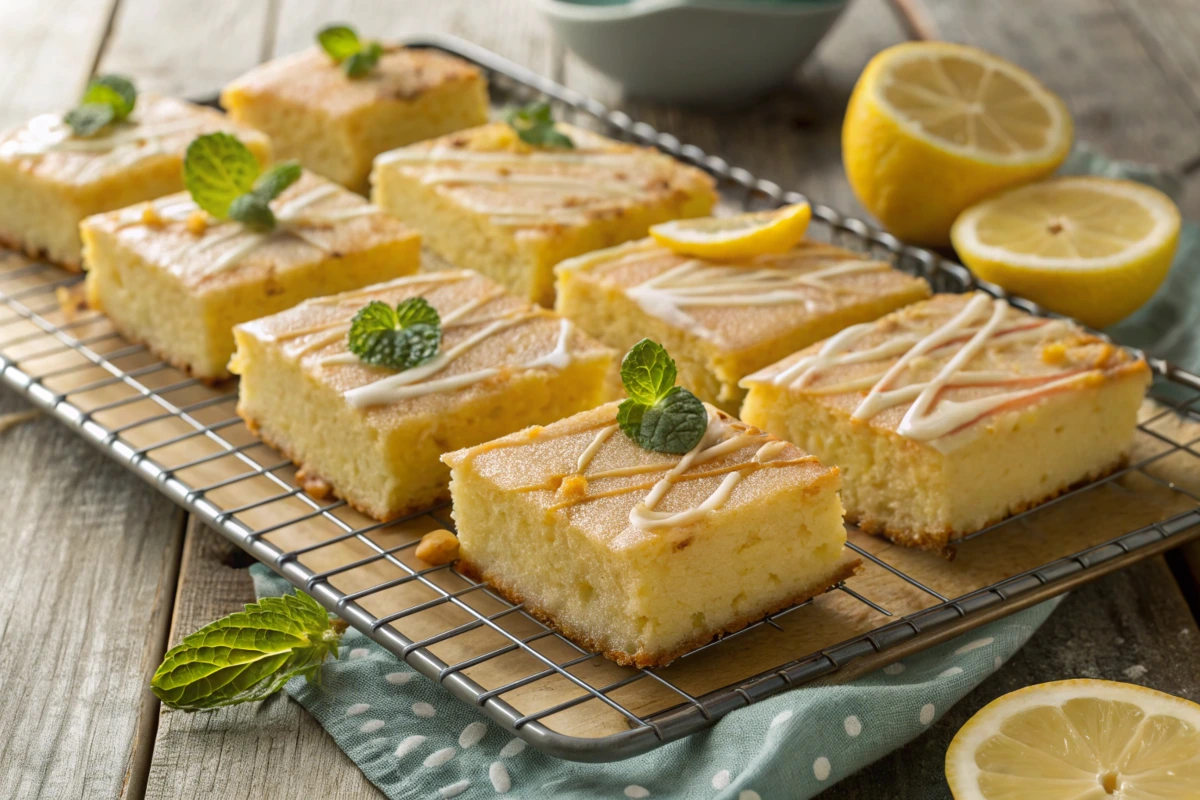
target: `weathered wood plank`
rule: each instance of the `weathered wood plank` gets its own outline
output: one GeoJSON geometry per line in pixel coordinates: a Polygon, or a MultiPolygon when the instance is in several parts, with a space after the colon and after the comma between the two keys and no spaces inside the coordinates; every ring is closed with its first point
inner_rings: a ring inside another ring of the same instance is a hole
{"type": "MultiPolygon", "coordinates": [[[[139,785],[150,752],[138,744],[151,741],[157,703],[145,686],[161,658],[182,537],[184,515],[165,498],[83,443],[73,432],[43,416],[0,434],[0,546],[8,565],[0,574],[0,743],[0,796],[27,798],[116,798],[139,785]]],[[[1,391],[0,412],[17,412],[29,407],[9,391],[1,391]]]]}
{"type": "Polygon", "coordinates": [[[99,71],[125,74],[135,77],[139,90],[151,90],[175,96],[198,99],[216,96],[223,84],[259,62],[268,43],[271,24],[268,2],[248,3],[235,0],[208,0],[202,3],[166,2],[159,0],[122,0],[114,20],[111,34],[101,58],[99,71]]]}
{"type": "Polygon", "coordinates": [[[5,69],[0,70],[0,97],[5,98],[0,113],[0,125],[16,124],[34,115],[68,107],[76,101],[91,71],[116,0],[6,0],[0,7],[0,52],[5,54],[5,69]]]}
{"type": "Polygon", "coordinates": [[[821,796],[830,800],[883,797],[905,800],[950,800],[950,794],[943,777],[944,756],[954,734],[978,710],[1001,695],[1032,684],[1069,678],[1099,678],[1140,684],[1196,701],[1200,698],[1200,634],[1162,558],[1157,558],[1087,585],[1066,598],[1056,612],[1019,653],[932,726],[924,735],[842,782],[821,796]]]}
{"type": "MultiPolygon", "coordinates": [[[[219,798],[223,800],[310,797],[362,800],[382,796],[309,714],[285,696],[280,695],[265,702],[229,708],[212,713],[188,714],[163,708],[145,797],[177,800],[219,798]]],[[[187,531],[170,642],[172,646],[194,630],[255,600],[252,583],[245,568],[251,560],[234,545],[193,519],[187,531]]]]}

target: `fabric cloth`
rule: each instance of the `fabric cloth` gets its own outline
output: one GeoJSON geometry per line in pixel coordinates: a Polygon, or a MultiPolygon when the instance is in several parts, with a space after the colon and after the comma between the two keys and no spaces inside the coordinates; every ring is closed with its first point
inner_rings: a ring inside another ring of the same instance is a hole
{"type": "MultiPolygon", "coordinates": [[[[523,798],[677,798],[715,800],[764,800],[808,798],[918,735],[1015,653],[1052,612],[1056,598],[844,685],[809,686],[777,695],[726,716],[710,729],[641,756],[609,764],[582,764],[551,758],[527,746],[435,682],[425,678],[353,628],[346,633],[339,659],[324,665],[320,687],[299,677],[285,687],[321,724],[345,752],[389,798],[488,798],[504,792],[523,798]]],[[[283,594],[293,587],[261,564],[251,568],[258,597],[283,594]]]]}
{"type": "MultiPolygon", "coordinates": [[[[325,666],[320,687],[296,678],[285,687],[330,733],[342,749],[389,798],[483,798],[506,792],[524,798],[704,798],[708,800],[806,799],[917,736],[1013,655],[1048,617],[1059,601],[1055,598],[844,685],[813,685],[786,692],[726,716],[710,729],[636,758],[609,764],[581,764],[554,759],[529,748],[434,682],[427,680],[357,631],[348,631],[340,659],[325,666]]],[[[1194,370],[1200,368],[1200,228],[1187,222],[1171,274],[1146,307],[1108,331],[1115,339],[1194,370]]],[[[1175,196],[1180,181],[1150,167],[1109,160],[1081,146],[1062,168],[1065,173],[1126,177],[1147,182],[1175,196]]],[[[260,564],[251,569],[258,596],[283,594],[292,587],[260,564]]]]}

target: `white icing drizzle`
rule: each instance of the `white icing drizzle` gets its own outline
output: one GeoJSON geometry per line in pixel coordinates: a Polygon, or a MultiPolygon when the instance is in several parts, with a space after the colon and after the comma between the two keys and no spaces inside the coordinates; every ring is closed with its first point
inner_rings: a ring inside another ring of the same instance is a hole
{"type": "MultiPolygon", "coordinates": [[[[494,377],[509,367],[490,367],[437,379],[429,380],[461,355],[496,333],[533,319],[543,318],[544,314],[537,311],[523,311],[493,321],[461,342],[437,355],[425,364],[387,376],[371,383],[347,391],[344,395],[349,404],[358,408],[394,403],[404,399],[445,391],[452,391],[494,377]]],[[[551,352],[515,367],[519,369],[533,369],[547,366],[557,370],[565,369],[573,361],[567,346],[571,329],[564,319],[555,347],[551,352]]],[[[320,363],[347,363],[343,360],[347,353],[323,359],[320,363]]]]}
{"type": "MultiPolygon", "coordinates": [[[[631,509],[629,518],[632,525],[642,531],[689,524],[722,507],[728,500],[734,489],[743,478],[743,474],[739,469],[728,473],[713,492],[698,506],[676,512],[662,512],[653,510],[674,484],[675,480],[693,466],[705,463],[742,448],[755,441],[765,438],[767,434],[743,432],[722,440],[726,425],[716,417],[710,416],[708,427],[700,441],[654,485],[644,500],[631,509]]],[[[752,462],[764,463],[776,457],[787,446],[784,442],[773,440],[765,443],[755,452],[752,462]]]]}
{"type": "Polygon", "coordinates": [[[816,353],[803,357],[772,376],[771,368],[747,377],[746,382],[766,381],[795,390],[806,388],[822,373],[839,366],[874,363],[901,356],[883,372],[861,376],[834,385],[812,387],[810,394],[833,394],[869,389],[852,413],[852,419],[867,420],[892,407],[910,404],[896,429],[899,434],[916,441],[928,442],[943,453],[952,447],[941,439],[1004,406],[1077,383],[1089,369],[1073,369],[1052,374],[1034,375],[995,370],[966,370],[966,365],[992,343],[1019,344],[1043,340],[1064,326],[1062,322],[1033,319],[1005,327],[1013,313],[1006,302],[977,293],[952,317],[924,336],[904,332],[875,346],[857,351],[850,349],[876,326],[872,323],[853,326],[830,338],[816,353]],[[929,354],[950,347],[957,349],[930,379],[890,389],[904,372],[929,354]],[[948,387],[986,386],[1016,386],[1011,390],[963,401],[948,400],[941,396],[948,387]]]}
{"type": "Polygon", "coordinates": [[[617,153],[577,149],[567,152],[537,151],[521,154],[490,151],[478,151],[442,146],[429,148],[403,148],[383,153],[376,157],[375,164],[382,165],[397,163],[423,163],[453,161],[485,164],[502,167],[518,167],[526,163],[579,164],[600,164],[616,166],[637,164],[641,153],[617,153]]]}
{"type": "Polygon", "coordinates": [[[595,456],[604,444],[613,434],[618,429],[618,425],[614,424],[605,427],[599,430],[591,442],[580,455],[577,461],[576,470],[576,475],[582,475],[586,470],[595,456]]]}
{"type": "MultiPolygon", "coordinates": [[[[835,291],[840,288],[825,282],[828,278],[856,273],[885,271],[890,268],[882,262],[859,260],[842,261],[812,271],[799,273],[782,269],[721,266],[698,260],[688,260],[630,289],[626,293],[647,313],[704,338],[719,339],[716,334],[699,323],[685,308],[703,306],[727,307],[736,306],[757,306],[813,302],[812,289],[835,291]]],[[[652,249],[640,252],[636,258],[622,258],[621,263],[626,266],[661,256],[662,250],[652,249]]]]}
{"type": "Polygon", "coordinates": [[[99,176],[106,170],[127,168],[142,160],[165,152],[162,141],[166,136],[198,133],[206,127],[206,120],[189,117],[152,123],[128,122],[114,126],[114,130],[106,135],[91,137],[76,137],[59,115],[48,114],[37,117],[17,133],[16,138],[0,143],[0,158],[6,159],[44,155],[52,152],[95,153],[95,157],[85,162],[73,177],[74,182],[84,182],[99,176]]]}
{"type": "Polygon", "coordinates": [[[551,174],[495,173],[460,171],[447,170],[427,173],[421,177],[421,182],[428,185],[449,184],[459,184],[527,186],[619,195],[636,195],[639,191],[627,184],[551,174]]]}

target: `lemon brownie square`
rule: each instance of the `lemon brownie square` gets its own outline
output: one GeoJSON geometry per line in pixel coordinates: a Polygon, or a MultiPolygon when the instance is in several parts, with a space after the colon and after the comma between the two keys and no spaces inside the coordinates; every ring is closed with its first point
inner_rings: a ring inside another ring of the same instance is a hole
{"type": "Polygon", "coordinates": [[[687,454],[675,455],[643,449],[617,428],[618,403],[609,403],[546,427],[522,431],[502,439],[447,454],[460,548],[458,569],[480,579],[578,643],[625,665],[662,666],[688,651],[824,591],[853,574],[860,561],[846,550],[838,472],[795,447],[708,406],[708,429],[687,454]]]}
{"type": "Polygon", "coordinates": [[[614,353],[549,311],[531,306],[475,272],[459,270],[420,274],[349,293],[311,300],[287,311],[238,326],[234,371],[240,374],[238,413],[268,442],[299,464],[303,483],[319,492],[327,487],[358,509],[382,521],[447,499],[449,469],[438,460],[444,452],[477,444],[531,425],[548,423],[608,400],[614,353]],[[395,305],[421,297],[440,315],[441,345],[433,359],[401,371],[366,363],[350,351],[348,336],[354,316],[372,301],[395,305]]]}
{"type": "Polygon", "coordinates": [[[1150,372],[1146,362],[1066,321],[1034,317],[984,293],[939,295],[870,323],[854,326],[746,378],[745,420],[790,440],[843,469],[847,519],[905,546],[942,551],[954,540],[1056,496],[1073,485],[1109,473],[1120,464],[1132,440],[1150,372]]]}
{"type": "Polygon", "coordinates": [[[86,217],[182,191],[182,161],[187,146],[196,136],[217,131],[236,133],[262,164],[271,161],[271,148],[266,135],[232,122],[218,111],[171,98],[145,93],[138,96],[135,109],[127,120],[111,124],[92,137],[75,136],[60,114],[45,114],[0,134],[0,242],[36,257],[43,257],[74,271],[80,270],[81,257],[80,222],[86,217]]]}
{"type": "Polygon", "coordinates": [[[509,124],[494,123],[379,155],[372,173],[372,196],[375,202],[422,231],[429,246],[454,264],[481,272],[523,297],[550,307],[554,299],[553,266],[567,258],[644,236],[651,225],[672,219],[707,215],[717,200],[710,176],[655,150],[619,143],[594,133],[559,123],[556,130],[571,139],[573,148],[535,146],[523,141],[509,124]]]}
{"type": "Polygon", "coordinates": [[[487,84],[479,69],[457,57],[434,50],[387,46],[374,69],[354,79],[317,47],[263,64],[227,85],[220,101],[234,119],[270,134],[279,158],[295,159],[313,171],[365,195],[368,190],[368,176],[376,154],[488,121],[487,84]]]}
{"type": "Polygon", "coordinates": [[[924,280],[893,269],[889,264],[828,244],[805,240],[788,252],[722,261],[711,261],[677,254],[649,238],[563,261],[557,268],[556,310],[605,343],[624,351],[645,336],[662,343],[678,360],[680,381],[702,399],[736,415],[746,391],[737,384],[743,377],[852,324],[872,320],[905,305],[927,298],[931,291],[924,280]]]}
{"type": "Polygon", "coordinates": [[[270,204],[280,225],[270,233],[255,232],[235,222],[219,222],[201,211],[186,193],[89,218],[82,223],[88,304],[106,313],[125,337],[145,343],[167,361],[201,379],[216,380],[229,377],[228,362],[234,350],[233,327],[239,323],[286,309],[307,298],[346,291],[418,271],[420,236],[352,192],[306,171],[299,180],[270,204]]]}

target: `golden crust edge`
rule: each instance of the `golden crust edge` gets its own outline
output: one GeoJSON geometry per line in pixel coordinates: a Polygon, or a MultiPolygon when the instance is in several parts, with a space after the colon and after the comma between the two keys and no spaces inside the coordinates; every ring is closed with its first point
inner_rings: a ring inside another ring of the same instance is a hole
{"type": "Polygon", "coordinates": [[[759,620],[824,593],[861,571],[862,559],[844,557],[832,577],[766,608],[738,617],[718,630],[706,632],[686,640],[679,646],[664,653],[647,653],[642,651],[632,654],[611,648],[606,642],[563,624],[539,606],[527,600],[504,582],[489,576],[466,558],[460,557],[455,568],[463,575],[473,580],[485,582],[507,601],[515,605],[522,605],[522,609],[575,643],[596,652],[623,666],[645,668],[666,666],[679,657],[697,648],[741,630],[759,620]]]}

